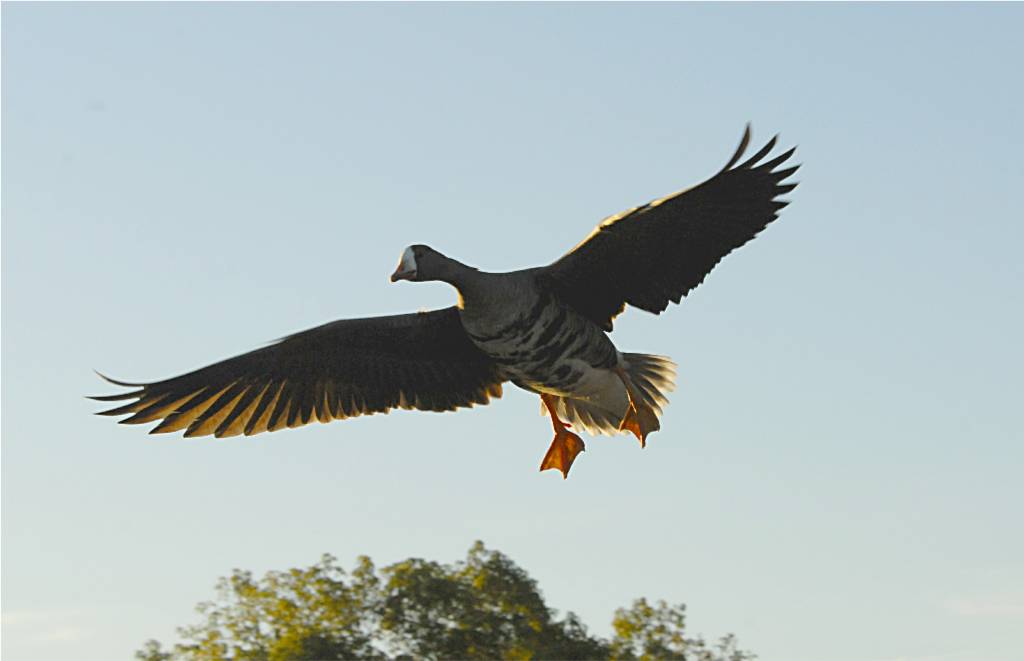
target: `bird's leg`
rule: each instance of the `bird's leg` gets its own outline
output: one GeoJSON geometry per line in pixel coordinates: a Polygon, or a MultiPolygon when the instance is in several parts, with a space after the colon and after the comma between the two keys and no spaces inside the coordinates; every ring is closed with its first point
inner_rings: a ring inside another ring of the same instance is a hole
{"type": "Polygon", "coordinates": [[[570,468],[577,455],[585,449],[585,444],[579,436],[567,430],[568,424],[560,420],[557,415],[555,398],[548,394],[541,394],[542,400],[550,415],[555,435],[550,447],[544,457],[540,466],[540,470],[557,469],[561,471],[565,480],[570,468]]]}
{"type": "Polygon", "coordinates": [[[619,426],[620,431],[628,431],[634,434],[640,442],[643,448],[646,444],[646,436],[650,433],[660,429],[660,423],[652,407],[644,402],[644,398],[636,391],[629,377],[621,367],[616,367],[614,370],[625,386],[629,403],[628,409],[619,426]]]}

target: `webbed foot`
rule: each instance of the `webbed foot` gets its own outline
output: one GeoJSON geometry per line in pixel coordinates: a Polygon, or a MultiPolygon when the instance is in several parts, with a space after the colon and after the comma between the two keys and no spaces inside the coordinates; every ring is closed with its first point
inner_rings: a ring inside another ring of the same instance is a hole
{"type": "Polygon", "coordinates": [[[568,473],[577,455],[585,450],[585,444],[579,436],[563,427],[558,429],[552,442],[540,465],[540,470],[557,469],[563,474],[563,479],[567,478],[568,473]]]}
{"type": "Polygon", "coordinates": [[[567,478],[570,468],[578,454],[585,450],[585,444],[579,436],[567,430],[568,424],[560,420],[557,414],[557,399],[550,394],[542,394],[541,398],[550,415],[555,436],[540,465],[540,471],[556,469],[562,472],[563,480],[567,478]]]}
{"type": "Polygon", "coordinates": [[[619,430],[632,432],[640,442],[643,449],[646,445],[646,439],[647,435],[660,429],[660,423],[654,410],[634,388],[629,377],[621,367],[614,370],[624,384],[629,403],[628,408],[619,426],[619,430]]]}
{"type": "Polygon", "coordinates": [[[638,408],[631,399],[629,408],[626,413],[619,426],[620,431],[628,431],[634,434],[641,444],[641,447],[645,447],[647,435],[660,429],[660,423],[652,407],[646,404],[641,404],[638,408]]]}

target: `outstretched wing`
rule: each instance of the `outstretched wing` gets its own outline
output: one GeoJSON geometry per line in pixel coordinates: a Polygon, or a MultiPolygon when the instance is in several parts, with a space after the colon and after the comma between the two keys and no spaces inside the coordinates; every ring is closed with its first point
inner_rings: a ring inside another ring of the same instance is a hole
{"type": "Polygon", "coordinates": [[[168,380],[145,384],[107,381],[135,389],[121,394],[92,397],[101,401],[136,400],[99,414],[115,416],[133,414],[120,423],[136,424],[162,420],[150,433],[185,431],[184,436],[252,434],[390,410],[397,407],[441,412],[488,402],[491,397],[501,397],[501,380],[492,361],[473,344],[463,329],[457,307],[404,315],[337,321],[292,335],[268,346],[168,380]]]}
{"type": "Polygon", "coordinates": [[[566,255],[538,272],[539,282],[568,304],[606,330],[612,330],[612,321],[628,304],[657,314],[695,288],[725,255],[749,241],[768,225],[789,202],[775,199],[794,189],[797,184],[782,184],[799,166],[776,170],[795,152],[794,148],[771,160],[763,161],[776,144],[777,136],[752,157],[737,165],[750,140],[749,124],[738,149],[725,167],[704,183],[605,219],[587,238],[566,255]]]}

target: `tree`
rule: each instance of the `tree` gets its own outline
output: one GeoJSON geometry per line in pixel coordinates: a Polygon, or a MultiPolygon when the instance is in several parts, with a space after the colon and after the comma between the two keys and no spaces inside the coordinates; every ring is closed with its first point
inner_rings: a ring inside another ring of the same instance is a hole
{"type": "Polygon", "coordinates": [[[661,600],[654,607],[641,597],[628,609],[617,609],[612,624],[615,634],[610,644],[610,659],[648,659],[689,661],[742,661],[753,658],[752,654],[738,650],[735,636],[730,634],[723,637],[710,649],[702,638],[688,638],[684,636],[685,604],[672,606],[661,600]]]}
{"type": "Polygon", "coordinates": [[[250,572],[238,570],[217,582],[217,599],[199,604],[200,623],[178,629],[182,640],[168,650],[152,639],[134,656],[141,661],[210,661],[228,659],[243,661],[276,661],[336,659],[599,659],[626,661],[673,659],[697,661],[747,661],[755,656],[738,650],[732,634],[712,645],[685,635],[685,606],[636,600],[630,608],[617,610],[613,622],[614,636],[608,640],[589,634],[584,624],[571,612],[560,618],[545,603],[535,581],[508,557],[477,542],[471,547],[465,560],[448,566],[414,557],[378,570],[368,557],[360,557],[351,573],[346,573],[332,556],[324,555],[318,563],[306,568],[271,572],[256,580],[250,572]]]}

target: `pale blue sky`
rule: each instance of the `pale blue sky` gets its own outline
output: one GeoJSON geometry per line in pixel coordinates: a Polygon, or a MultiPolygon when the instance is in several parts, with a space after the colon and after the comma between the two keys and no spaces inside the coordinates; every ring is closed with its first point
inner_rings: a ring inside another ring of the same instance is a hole
{"type": "Polygon", "coordinates": [[[538,580],[552,606],[575,609],[596,631],[606,632],[613,609],[640,595],[688,603],[693,631],[713,636],[730,631],[765,660],[1019,659],[1024,607],[1022,388],[1024,323],[1020,37],[1024,7],[1017,5],[542,5],[8,4],[3,5],[3,659],[125,659],[149,636],[167,641],[232,566],[260,571],[308,564],[327,551],[345,561],[366,553],[382,564],[413,555],[453,561],[477,538],[509,554],[538,580]],[[386,280],[405,245],[423,241],[478,267],[497,271],[549,262],[586,235],[601,217],[701,180],[724,164],[749,119],[758,144],[775,132],[798,147],[802,184],[779,223],[722,263],[691,297],[659,318],[631,310],[613,337],[622,349],[669,354],[680,364],[679,389],[646,451],[628,437],[590,439],[569,480],[535,470],[552,435],[535,396],[512,389],[492,406],[446,415],[401,412],[250,438],[185,440],[116,425],[81,395],[108,392],[90,369],[135,381],[171,376],[327,320],[449,305],[455,294],[444,285],[390,285],[386,280]]]}

